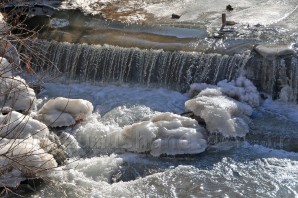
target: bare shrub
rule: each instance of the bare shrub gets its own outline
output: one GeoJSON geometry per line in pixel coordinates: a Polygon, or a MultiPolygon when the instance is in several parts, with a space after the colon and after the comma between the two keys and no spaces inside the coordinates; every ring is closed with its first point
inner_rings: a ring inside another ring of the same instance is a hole
{"type": "Polygon", "coordinates": [[[22,180],[39,178],[44,176],[50,170],[58,165],[52,154],[48,153],[58,148],[57,144],[52,142],[47,126],[30,117],[31,112],[35,109],[35,104],[36,98],[33,90],[34,86],[41,86],[43,79],[36,74],[36,70],[48,70],[42,66],[45,65],[52,66],[51,62],[49,62],[41,48],[38,49],[32,44],[38,34],[38,29],[28,30],[25,23],[27,17],[25,8],[16,7],[6,10],[5,5],[11,1],[8,0],[0,2],[0,11],[7,11],[2,16],[0,13],[0,190],[0,197],[4,193],[12,192],[10,187],[16,188],[22,180]],[[35,79],[31,82],[27,84],[26,78],[35,79]],[[35,59],[33,64],[31,59],[35,59]]]}

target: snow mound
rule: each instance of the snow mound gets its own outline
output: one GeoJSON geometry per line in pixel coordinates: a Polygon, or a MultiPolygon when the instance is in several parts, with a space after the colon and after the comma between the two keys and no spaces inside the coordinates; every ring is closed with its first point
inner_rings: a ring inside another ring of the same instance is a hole
{"type": "Polygon", "coordinates": [[[6,106],[10,107],[15,110],[18,111],[30,112],[30,111],[35,109],[36,107],[36,98],[34,90],[29,87],[25,80],[18,76],[14,77],[12,77],[2,78],[0,84],[0,102],[1,106],[6,106]]]}
{"type": "Polygon", "coordinates": [[[72,99],[60,97],[53,99],[50,100],[42,106],[42,108],[38,111],[37,115],[37,119],[46,124],[47,126],[56,127],[70,126],[82,121],[92,114],[93,109],[93,105],[89,101],[81,99],[72,99]]]}
{"type": "Polygon", "coordinates": [[[15,111],[12,111],[5,115],[0,115],[0,137],[10,139],[25,139],[31,137],[35,138],[40,139],[48,137],[49,133],[48,127],[44,124],[39,121],[15,111]]]}

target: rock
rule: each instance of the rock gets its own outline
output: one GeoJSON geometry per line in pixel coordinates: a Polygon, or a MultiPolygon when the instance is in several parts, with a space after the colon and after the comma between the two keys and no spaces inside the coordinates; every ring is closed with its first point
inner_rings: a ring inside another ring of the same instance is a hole
{"type": "Polygon", "coordinates": [[[232,26],[238,24],[237,22],[233,21],[226,21],[226,25],[228,26],[232,26]]]}
{"type": "Polygon", "coordinates": [[[287,45],[280,45],[268,44],[264,44],[262,45],[258,45],[253,49],[263,57],[269,60],[271,60],[275,58],[276,57],[284,56],[288,55],[292,55],[295,54],[295,51],[291,46],[287,45]]]}
{"type": "Polygon", "coordinates": [[[226,6],[226,10],[229,11],[229,12],[234,10],[234,9],[230,4],[226,6]]]}
{"type": "Polygon", "coordinates": [[[176,14],[172,14],[172,19],[178,19],[182,16],[176,14]]]}
{"type": "Polygon", "coordinates": [[[53,127],[57,127],[70,126],[80,122],[84,120],[89,116],[92,114],[93,109],[93,105],[89,101],[81,99],[72,99],[60,97],[54,99],[52,99],[45,103],[42,108],[38,111],[37,115],[37,119],[44,123],[48,126],[53,127]]]}

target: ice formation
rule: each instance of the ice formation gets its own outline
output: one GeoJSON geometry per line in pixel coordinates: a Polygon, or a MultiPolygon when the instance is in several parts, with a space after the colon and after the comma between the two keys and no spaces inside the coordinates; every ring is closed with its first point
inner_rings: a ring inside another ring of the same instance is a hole
{"type": "Polygon", "coordinates": [[[12,65],[8,62],[6,58],[2,57],[0,57],[0,77],[4,77],[3,78],[7,77],[11,77],[12,75],[12,65]]]}
{"type": "MultiPolygon", "coordinates": [[[[12,140],[4,138],[0,140],[0,167],[1,176],[8,177],[12,175],[17,178],[22,178],[22,175],[38,176],[42,176],[48,173],[48,171],[56,167],[57,167],[57,163],[52,155],[47,153],[40,145],[40,140],[31,138],[27,139],[12,139],[12,140]],[[15,169],[11,169],[12,166],[15,169]]],[[[8,185],[12,182],[8,181],[8,185]]],[[[5,183],[7,181],[1,181],[5,183]]]]}
{"type": "Polygon", "coordinates": [[[295,96],[293,94],[291,87],[288,85],[284,85],[280,91],[279,97],[279,101],[280,100],[284,102],[294,101],[295,96]]]}
{"type": "Polygon", "coordinates": [[[91,149],[94,148],[101,150],[106,149],[118,149],[140,153],[147,152],[154,156],[159,156],[163,154],[171,155],[182,154],[191,154],[203,152],[207,147],[207,142],[203,134],[205,130],[199,126],[196,120],[171,113],[157,113],[151,117],[149,121],[144,121],[128,125],[123,128],[105,125],[99,122],[96,124],[87,123],[84,127],[79,128],[77,132],[77,138],[80,143],[90,146],[91,149]]]}
{"type": "Polygon", "coordinates": [[[81,99],[72,99],[60,97],[53,99],[50,100],[42,106],[42,108],[38,111],[37,115],[37,119],[41,121],[47,125],[47,126],[56,127],[60,127],[73,125],[84,120],[89,116],[90,116],[93,110],[93,105],[89,101],[81,99]]]}
{"type": "Polygon", "coordinates": [[[49,131],[46,125],[37,120],[34,119],[29,116],[21,114],[21,113],[14,111],[12,111],[5,115],[0,115],[0,136],[1,138],[14,139],[25,139],[31,137],[39,139],[43,138],[47,138],[49,134],[49,131]]]}
{"type": "Polygon", "coordinates": [[[121,106],[117,107],[108,112],[102,117],[101,121],[105,124],[109,124],[109,125],[113,124],[118,125],[121,127],[128,125],[130,125],[137,122],[142,121],[147,119],[148,120],[150,116],[154,114],[154,110],[153,112],[149,107],[136,105],[131,107],[121,106]]]}
{"type": "Polygon", "coordinates": [[[257,89],[250,80],[242,76],[234,80],[233,80],[229,82],[226,80],[221,81],[216,84],[218,85],[212,85],[204,83],[195,83],[190,86],[190,91],[191,96],[196,96],[198,93],[207,88],[214,88],[220,90],[223,94],[227,96],[243,102],[247,103],[252,106],[255,107],[259,106],[260,99],[258,90],[257,89]]]}
{"type": "Polygon", "coordinates": [[[12,111],[4,115],[0,114],[0,171],[4,180],[1,181],[4,186],[16,187],[20,181],[25,180],[26,177],[31,176],[39,177],[49,173],[47,172],[58,165],[56,161],[51,153],[55,153],[57,150],[57,144],[49,140],[50,136],[51,136],[46,125],[28,116],[15,111],[12,111]]]}
{"type": "Polygon", "coordinates": [[[10,107],[15,110],[18,111],[30,112],[32,110],[36,108],[36,98],[34,90],[29,87],[25,80],[18,76],[14,77],[6,77],[1,79],[0,86],[0,102],[1,106],[6,106],[10,107]]]}
{"type": "Polygon", "coordinates": [[[226,137],[244,137],[249,131],[248,123],[249,121],[249,117],[253,111],[252,105],[254,107],[259,105],[259,95],[256,88],[249,80],[244,77],[240,77],[235,81],[227,82],[226,80],[220,82],[215,86],[204,84],[195,84],[191,86],[191,93],[198,92],[200,93],[194,98],[186,101],[185,105],[187,109],[191,111],[197,116],[201,117],[205,121],[208,131],[212,133],[220,133],[226,137]]]}
{"type": "Polygon", "coordinates": [[[266,44],[262,45],[259,45],[255,47],[255,50],[262,56],[267,59],[272,60],[278,56],[292,55],[295,54],[295,50],[290,46],[284,45],[279,45],[266,44]]]}
{"type": "Polygon", "coordinates": [[[148,121],[137,123],[129,126],[125,126],[121,134],[124,142],[124,147],[129,151],[139,152],[143,152],[150,151],[150,154],[154,156],[159,156],[162,154],[174,155],[179,154],[189,154],[200,153],[204,151],[207,147],[207,143],[202,133],[204,133],[204,129],[198,125],[196,120],[184,117],[171,113],[162,113],[155,115],[148,121]]]}

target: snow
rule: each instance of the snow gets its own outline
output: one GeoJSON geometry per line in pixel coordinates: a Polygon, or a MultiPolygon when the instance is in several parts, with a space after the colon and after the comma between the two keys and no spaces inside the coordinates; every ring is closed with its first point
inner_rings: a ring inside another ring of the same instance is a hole
{"type": "Polygon", "coordinates": [[[133,22],[152,21],[152,15],[159,21],[167,21],[171,20],[171,14],[177,14],[182,16],[176,22],[196,22],[203,23],[210,27],[219,27],[221,24],[221,14],[226,13],[228,20],[235,21],[238,23],[246,25],[254,25],[261,24],[267,26],[273,24],[277,24],[284,21],[292,28],[296,28],[294,22],[288,19],[292,15],[297,13],[297,1],[293,0],[284,1],[260,0],[253,0],[249,1],[245,0],[234,1],[230,0],[217,1],[213,0],[208,1],[202,0],[181,0],[177,1],[167,0],[145,0],[141,1],[133,0],[122,1],[116,0],[64,0],[60,8],[75,9],[80,9],[89,14],[98,14],[105,13],[108,7],[108,15],[113,15],[113,13],[109,13],[109,10],[119,13],[125,13],[121,17],[128,22],[133,22]],[[227,12],[225,7],[230,4],[235,9],[231,12],[227,12]]]}
{"type": "Polygon", "coordinates": [[[57,163],[54,158],[51,154],[45,152],[40,146],[40,141],[36,139],[16,139],[10,140],[4,138],[0,140],[0,162],[1,172],[5,175],[2,175],[0,180],[2,183],[2,185],[8,185],[6,186],[16,187],[20,181],[24,180],[25,175],[35,176],[40,177],[47,175],[53,168],[57,167],[57,163]],[[4,179],[10,177],[14,178],[13,181],[4,179]],[[15,169],[11,169],[12,166],[15,169]]]}

